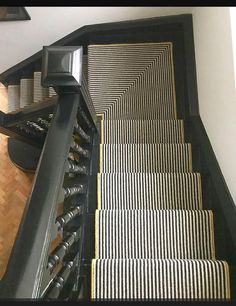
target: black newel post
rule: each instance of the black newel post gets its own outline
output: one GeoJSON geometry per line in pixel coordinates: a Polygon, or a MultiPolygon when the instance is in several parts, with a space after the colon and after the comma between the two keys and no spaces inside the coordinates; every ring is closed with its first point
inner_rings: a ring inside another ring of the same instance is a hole
{"type": "Polygon", "coordinates": [[[64,93],[72,93],[79,92],[82,84],[82,64],[83,50],[82,46],[45,46],[43,49],[42,75],[42,86],[47,87],[53,87],[58,94],[60,95],[64,93]]]}

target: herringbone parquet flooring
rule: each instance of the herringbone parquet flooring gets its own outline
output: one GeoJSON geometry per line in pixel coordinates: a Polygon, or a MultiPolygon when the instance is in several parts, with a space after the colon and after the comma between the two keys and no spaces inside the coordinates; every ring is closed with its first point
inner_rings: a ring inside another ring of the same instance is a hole
{"type": "MultiPolygon", "coordinates": [[[[33,177],[33,173],[26,173],[17,168],[10,160],[7,151],[7,137],[1,134],[0,135],[0,279],[3,276],[11,251],[14,242],[21,218],[32,183],[33,177]]],[[[0,110],[5,111],[7,110],[7,93],[5,88],[0,86],[0,110]]]]}

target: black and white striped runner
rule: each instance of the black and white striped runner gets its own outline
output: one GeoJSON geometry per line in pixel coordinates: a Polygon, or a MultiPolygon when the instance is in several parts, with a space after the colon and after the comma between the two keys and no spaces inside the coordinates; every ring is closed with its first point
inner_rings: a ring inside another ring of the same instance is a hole
{"type": "Polygon", "coordinates": [[[230,298],[229,270],[227,262],[216,260],[214,238],[213,215],[211,211],[203,210],[201,182],[201,174],[193,172],[191,143],[185,143],[184,134],[184,121],[177,119],[172,48],[172,42],[154,43],[92,45],[88,47],[88,80],[90,92],[96,111],[103,119],[101,124],[100,169],[97,179],[98,205],[95,218],[95,258],[92,262],[91,281],[91,298],[97,300],[139,300],[146,299],[169,300],[213,300],[230,298]]]}
{"type": "Polygon", "coordinates": [[[192,172],[191,148],[191,144],[104,144],[100,146],[100,172],[174,172],[192,172]]]}
{"type": "Polygon", "coordinates": [[[201,260],[176,260],[166,259],[162,260],[150,259],[94,259],[92,262],[92,288],[91,299],[114,300],[140,300],[144,299],[171,300],[207,300],[230,299],[229,270],[227,263],[223,261],[201,260]]]}
{"type": "Polygon", "coordinates": [[[142,258],[165,259],[215,259],[214,240],[213,216],[211,211],[201,210],[107,210],[96,210],[96,237],[95,242],[96,258],[142,258]]]}
{"type": "Polygon", "coordinates": [[[197,209],[202,209],[202,201],[201,178],[200,173],[102,173],[98,175],[97,183],[98,195],[98,208],[107,210],[116,209],[136,209],[140,210],[175,209],[188,209],[192,210],[197,209]]]}
{"type": "Polygon", "coordinates": [[[89,88],[95,108],[97,113],[104,113],[106,119],[125,118],[168,119],[176,119],[176,104],[173,69],[172,46],[172,42],[165,42],[163,43],[134,44],[98,45],[92,45],[88,46],[88,64],[89,88]],[[143,116],[146,112],[150,117],[143,116]],[[150,112],[151,108],[154,111],[150,112]]]}
{"type": "Polygon", "coordinates": [[[102,138],[101,143],[109,144],[114,143],[166,143],[184,143],[184,137],[183,120],[105,120],[101,122],[103,139],[102,138]]]}

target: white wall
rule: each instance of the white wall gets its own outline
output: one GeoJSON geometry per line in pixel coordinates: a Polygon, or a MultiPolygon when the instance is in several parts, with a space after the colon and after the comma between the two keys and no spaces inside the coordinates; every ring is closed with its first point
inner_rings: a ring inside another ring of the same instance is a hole
{"type": "Polygon", "coordinates": [[[235,203],[236,203],[236,95],[235,90],[234,67],[230,15],[230,11],[229,7],[199,7],[193,9],[194,34],[196,58],[197,77],[200,115],[209,137],[220,167],[235,203]]]}
{"type": "Polygon", "coordinates": [[[236,87],[236,7],[230,7],[230,13],[231,29],[232,37],[233,53],[234,66],[235,82],[235,89],[236,87]]]}
{"type": "Polygon", "coordinates": [[[191,12],[191,7],[26,7],[27,10],[31,17],[31,20],[25,21],[0,22],[0,73],[42,49],[42,45],[49,45],[59,39],[86,24],[91,24],[129,20],[167,15],[171,15],[187,13],[191,12]]]}

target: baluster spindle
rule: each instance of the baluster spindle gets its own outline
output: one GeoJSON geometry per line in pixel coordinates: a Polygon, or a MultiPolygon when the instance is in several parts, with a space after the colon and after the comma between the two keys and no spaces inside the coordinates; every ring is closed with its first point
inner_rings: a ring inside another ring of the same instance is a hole
{"type": "Polygon", "coordinates": [[[74,218],[82,213],[80,212],[82,211],[80,206],[77,206],[73,208],[73,209],[69,211],[65,214],[57,217],[56,222],[59,231],[62,230],[63,227],[74,218]]]}
{"type": "Polygon", "coordinates": [[[85,122],[88,128],[92,129],[93,127],[93,126],[90,121],[84,110],[80,107],[78,109],[78,120],[80,116],[84,122],[85,122]]]}
{"type": "Polygon", "coordinates": [[[86,192],[86,188],[85,185],[79,184],[79,185],[71,187],[68,187],[64,188],[64,194],[65,198],[69,197],[70,196],[75,195],[79,193],[84,193],[86,192]]]}
{"type": "Polygon", "coordinates": [[[65,263],[64,264],[60,271],[56,276],[52,282],[52,283],[47,292],[45,296],[46,299],[57,299],[68,278],[73,268],[74,264],[74,262],[72,261],[65,263]]]}
{"type": "Polygon", "coordinates": [[[90,152],[86,149],[82,148],[82,147],[73,141],[71,147],[72,150],[82,156],[89,159],[90,157],[90,152]]]}
{"type": "Polygon", "coordinates": [[[44,137],[44,134],[40,133],[37,132],[37,131],[27,128],[26,126],[16,125],[16,128],[20,131],[26,134],[31,137],[44,137]]]}
{"type": "Polygon", "coordinates": [[[47,133],[45,130],[36,123],[31,121],[27,121],[26,124],[28,126],[33,129],[37,132],[43,134],[47,133]]]}
{"type": "Polygon", "coordinates": [[[89,171],[88,172],[88,168],[84,165],[78,165],[75,163],[71,161],[68,161],[68,172],[70,173],[81,174],[85,174],[87,175],[89,171]]]}
{"type": "Polygon", "coordinates": [[[75,125],[75,129],[76,133],[78,133],[80,137],[84,139],[86,141],[84,142],[91,143],[91,138],[78,124],[77,122],[75,125]]]}
{"type": "Polygon", "coordinates": [[[38,124],[42,127],[48,130],[48,129],[50,126],[50,122],[45,119],[41,118],[38,118],[37,121],[38,124]]]}
{"type": "Polygon", "coordinates": [[[75,232],[72,233],[63,240],[54,250],[50,255],[48,260],[48,264],[47,267],[51,270],[56,266],[69,251],[74,242],[78,240],[80,235],[80,229],[75,232]]]}

